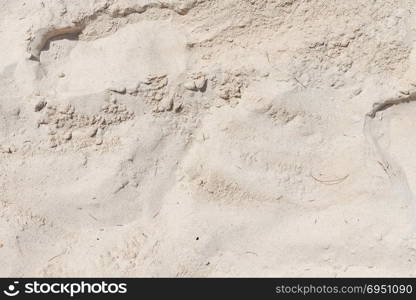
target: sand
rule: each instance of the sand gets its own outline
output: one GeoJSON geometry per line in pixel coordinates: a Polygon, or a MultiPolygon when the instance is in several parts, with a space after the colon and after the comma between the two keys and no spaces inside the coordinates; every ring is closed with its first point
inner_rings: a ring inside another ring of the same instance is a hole
{"type": "Polygon", "coordinates": [[[416,234],[414,195],[416,188],[416,138],[414,132],[416,105],[415,2],[400,0],[373,1],[271,0],[30,0],[0,0],[0,276],[124,276],[214,277],[220,276],[416,276],[416,234]]]}

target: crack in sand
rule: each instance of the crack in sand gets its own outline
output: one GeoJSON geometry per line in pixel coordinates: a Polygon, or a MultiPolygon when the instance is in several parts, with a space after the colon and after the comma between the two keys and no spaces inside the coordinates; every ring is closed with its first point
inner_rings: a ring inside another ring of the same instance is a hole
{"type": "Polygon", "coordinates": [[[390,98],[386,100],[381,102],[377,102],[373,104],[373,108],[370,112],[365,115],[373,118],[375,117],[377,113],[385,110],[393,106],[405,103],[416,101],[416,93],[413,93],[409,95],[409,96],[401,98],[390,98]]]}
{"type": "Polygon", "coordinates": [[[77,21],[73,21],[71,25],[54,25],[44,28],[42,28],[36,31],[32,40],[30,41],[28,49],[30,54],[29,59],[37,61],[40,61],[40,55],[45,48],[48,42],[55,38],[65,38],[69,35],[75,35],[78,37],[88,25],[98,18],[105,15],[115,18],[124,18],[132,14],[138,13],[141,14],[152,8],[165,9],[171,10],[181,15],[186,15],[196,5],[195,1],[190,1],[182,3],[170,3],[158,1],[154,2],[150,2],[143,5],[136,5],[133,7],[129,7],[122,9],[116,9],[110,11],[111,6],[106,6],[83,18],[77,21]]]}
{"type": "Polygon", "coordinates": [[[74,34],[78,36],[83,30],[86,27],[83,25],[75,25],[73,26],[68,26],[60,28],[50,27],[52,28],[44,28],[40,29],[35,33],[34,38],[31,42],[29,47],[30,49],[30,59],[40,61],[40,56],[45,47],[49,41],[55,38],[60,38],[58,37],[64,38],[70,35],[74,34]]]}
{"type": "Polygon", "coordinates": [[[373,122],[378,113],[382,112],[394,106],[408,103],[416,101],[416,93],[413,93],[408,96],[401,98],[391,98],[381,102],[374,103],[372,110],[365,115],[364,130],[364,134],[367,140],[373,148],[374,152],[378,155],[378,162],[386,173],[391,181],[394,190],[405,199],[408,203],[413,205],[414,198],[405,172],[403,169],[379,143],[375,130],[379,126],[373,122]]]}

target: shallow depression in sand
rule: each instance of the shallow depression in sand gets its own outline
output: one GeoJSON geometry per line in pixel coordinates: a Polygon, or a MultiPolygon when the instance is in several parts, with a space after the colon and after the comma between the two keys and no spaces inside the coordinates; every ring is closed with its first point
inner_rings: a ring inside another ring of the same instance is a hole
{"type": "Polygon", "coordinates": [[[58,78],[53,82],[58,92],[74,94],[93,93],[102,91],[112,85],[121,83],[125,86],[134,88],[140,80],[144,80],[149,74],[169,74],[173,79],[185,70],[187,59],[186,41],[184,33],[168,23],[147,21],[139,24],[128,25],[110,36],[92,41],[74,41],[75,45],[67,57],[60,58],[65,62],[59,61],[46,66],[49,75],[65,74],[65,78],[58,78]]]}

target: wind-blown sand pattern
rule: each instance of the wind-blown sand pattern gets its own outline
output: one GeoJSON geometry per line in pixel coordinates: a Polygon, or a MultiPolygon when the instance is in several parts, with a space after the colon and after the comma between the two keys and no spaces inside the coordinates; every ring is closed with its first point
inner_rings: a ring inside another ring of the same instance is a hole
{"type": "Polygon", "coordinates": [[[416,137],[414,133],[416,109],[415,2],[399,0],[373,1],[239,0],[149,1],[129,0],[0,0],[0,276],[203,276],[416,276],[415,204],[416,178],[416,137]]]}

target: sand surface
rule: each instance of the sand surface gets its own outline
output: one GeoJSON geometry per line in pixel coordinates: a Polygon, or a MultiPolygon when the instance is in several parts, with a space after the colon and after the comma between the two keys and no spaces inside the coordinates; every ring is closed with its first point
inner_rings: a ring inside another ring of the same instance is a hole
{"type": "Polygon", "coordinates": [[[414,196],[416,189],[416,66],[416,2],[403,0],[370,1],[366,0],[162,0],[0,0],[0,276],[179,276],[416,276],[416,230],[414,196]]]}

